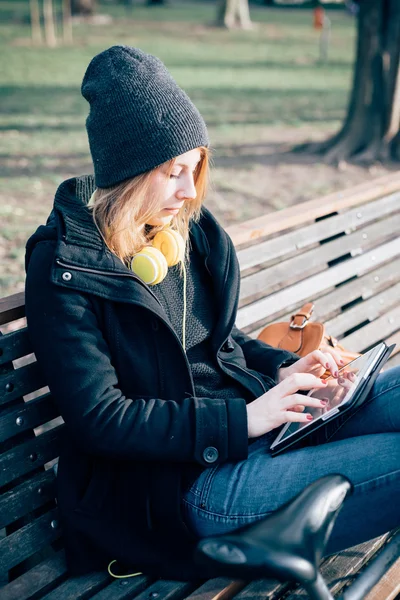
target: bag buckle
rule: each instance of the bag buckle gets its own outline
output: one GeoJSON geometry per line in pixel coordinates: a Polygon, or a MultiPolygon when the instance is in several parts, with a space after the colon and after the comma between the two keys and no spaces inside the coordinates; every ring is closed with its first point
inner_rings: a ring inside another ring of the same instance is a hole
{"type": "Polygon", "coordinates": [[[310,317],[309,317],[305,315],[301,315],[297,314],[298,315],[294,315],[291,317],[291,321],[289,325],[289,328],[297,330],[301,330],[304,329],[309,320],[310,317]],[[303,317],[303,321],[301,325],[294,324],[293,321],[295,317],[296,316],[301,316],[303,317]]]}

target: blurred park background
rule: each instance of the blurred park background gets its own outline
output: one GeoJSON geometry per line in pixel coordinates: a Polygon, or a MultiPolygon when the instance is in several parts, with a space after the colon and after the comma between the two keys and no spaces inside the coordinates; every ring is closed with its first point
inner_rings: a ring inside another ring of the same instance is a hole
{"type": "MultiPolygon", "coordinates": [[[[114,44],[129,44],[159,56],[201,111],[209,127],[213,153],[212,187],[206,202],[225,226],[335,191],[382,175],[398,167],[392,156],[370,153],[361,160],[353,160],[349,152],[339,152],[327,161],[325,155],[298,149],[299,144],[326,140],[339,131],[348,114],[356,52],[357,27],[356,2],[324,3],[324,28],[315,27],[315,2],[296,3],[262,0],[250,2],[243,24],[226,21],[226,7],[214,0],[119,0],[73,0],[72,26],[64,11],[70,8],[65,0],[1,0],[0,5],[0,91],[1,113],[0,263],[2,295],[22,291],[24,283],[23,257],[26,238],[48,217],[56,188],[63,179],[92,171],[85,127],[88,106],[80,94],[80,85],[86,68],[93,55],[114,44]],[[54,30],[47,19],[47,31],[42,14],[40,31],[32,31],[31,22],[36,6],[41,10],[53,8],[54,30]]],[[[357,128],[365,128],[365,119],[357,128]]]]}

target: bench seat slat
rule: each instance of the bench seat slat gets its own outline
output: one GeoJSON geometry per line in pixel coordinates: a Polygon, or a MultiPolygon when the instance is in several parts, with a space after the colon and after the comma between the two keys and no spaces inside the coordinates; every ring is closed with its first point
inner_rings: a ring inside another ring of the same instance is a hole
{"type": "Polygon", "coordinates": [[[66,600],[68,599],[81,600],[89,598],[95,593],[102,589],[111,581],[111,577],[106,570],[103,572],[95,572],[77,576],[71,577],[56,588],[44,596],[42,600],[66,600]]]}
{"type": "Polygon", "coordinates": [[[13,522],[35,509],[45,504],[55,497],[55,476],[52,468],[38,474],[9,491],[2,494],[0,498],[0,529],[13,522]]]}
{"type": "Polygon", "coordinates": [[[64,425],[61,425],[49,431],[40,435],[29,441],[9,450],[0,456],[0,487],[16,479],[20,476],[28,473],[40,466],[59,456],[60,448],[62,441],[64,425]]]}
{"type": "Polygon", "coordinates": [[[8,373],[0,376],[0,405],[7,403],[22,396],[27,395],[46,386],[47,383],[43,374],[37,362],[35,362],[11,371],[8,373]]]}
{"type": "Polygon", "coordinates": [[[135,600],[148,600],[154,598],[162,598],[162,600],[181,600],[188,597],[191,592],[195,588],[195,584],[188,582],[181,582],[165,580],[159,580],[143,591],[139,595],[135,596],[135,600]]]}
{"type": "Polygon", "coordinates": [[[50,393],[30,401],[20,406],[11,408],[3,413],[0,418],[0,442],[7,440],[18,434],[22,431],[33,429],[57,417],[59,412],[50,393]]]}
{"type": "Polygon", "coordinates": [[[283,584],[274,580],[255,580],[247,585],[235,598],[235,600],[270,600],[279,598],[285,596],[289,590],[293,588],[295,584],[289,583],[283,584]]]}
{"type": "Polygon", "coordinates": [[[50,522],[56,522],[58,517],[58,510],[54,508],[40,517],[11,534],[0,541],[0,573],[10,569],[57,539],[61,536],[61,529],[59,525],[53,529],[50,522]]]}
{"type": "Polygon", "coordinates": [[[260,242],[238,252],[238,258],[241,271],[245,270],[268,260],[276,259],[314,244],[320,241],[343,232],[358,229],[374,219],[383,217],[399,210],[400,204],[400,193],[396,193],[368,204],[361,209],[355,209],[323,220],[264,242],[260,242]]]}
{"type": "Polygon", "coordinates": [[[67,570],[64,550],[61,550],[53,556],[45,560],[10,583],[5,586],[1,591],[1,598],[4,600],[35,600],[42,597],[50,588],[55,586],[67,576],[67,570]]]}
{"type": "MultiPolygon", "coordinates": [[[[140,593],[150,585],[150,579],[144,576],[138,576],[132,578],[120,580],[115,580],[96,594],[90,597],[90,600],[130,600],[134,598],[136,594],[140,593]]],[[[151,600],[150,596],[148,600],[151,600]]]]}
{"type": "Polygon", "coordinates": [[[229,600],[234,597],[235,597],[238,592],[246,586],[245,581],[233,580],[226,578],[215,578],[209,580],[191,593],[187,598],[187,600],[229,600]]]}
{"type": "Polygon", "coordinates": [[[349,254],[360,254],[375,246],[376,242],[387,241],[395,235],[400,228],[400,212],[399,215],[388,219],[383,222],[376,223],[362,230],[346,235],[286,260],[282,260],[277,264],[253,274],[243,278],[241,284],[241,304],[261,294],[265,295],[288,284],[304,278],[327,267],[329,262],[349,254]]]}
{"type": "MultiPolygon", "coordinates": [[[[391,534],[385,534],[385,535],[343,551],[336,555],[326,559],[321,568],[321,572],[333,596],[335,596],[342,591],[344,587],[382,547],[391,534]]],[[[306,600],[308,597],[305,591],[300,587],[287,596],[287,600],[306,600]]]]}
{"type": "Polygon", "coordinates": [[[365,273],[375,266],[400,255],[400,239],[394,239],[380,247],[330,268],[328,278],[326,271],[313,276],[307,279],[272,294],[240,309],[236,321],[237,326],[247,332],[249,326],[253,329],[266,322],[267,317],[271,320],[275,314],[282,313],[290,307],[298,307],[300,303],[304,302],[320,293],[337,285],[347,280],[356,273],[365,273]]]}
{"type": "Polygon", "coordinates": [[[32,352],[31,343],[28,334],[28,330],[25,326],[25,328],[0,336],[0,365],[4,364],[10,361],[28,354],[32,352]]]}

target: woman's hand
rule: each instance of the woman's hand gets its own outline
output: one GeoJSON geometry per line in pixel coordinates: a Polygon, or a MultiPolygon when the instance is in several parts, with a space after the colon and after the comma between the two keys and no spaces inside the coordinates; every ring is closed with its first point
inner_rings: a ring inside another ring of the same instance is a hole
{"type": "Polygon", "coordinates": [[[248,433],[248,438],[258,437],[287,422],[310,422],[313,418],[311,414],[302,412],[306,406],[320,408],[324,408],[327,402],[322,399],[315,398],[295,393],[300,390],[321,389],[326,388],[327,384],[322,380],[315,376],[309,373],[294,373],[270,390],[247,405],[248,433]]]}
{"type": "Polygon", "coordinates": [[[329,347],[326,347],[326,351],[316,350],[297,361],[288,367],[283,367],[278,370],[278,379],[279,383],[283,381],[290,376],[297,373],[310,373],[320,378],[326,370],[329,370],[334,377],[338,377],[338,368],[344,366],[345,362],[341,359],[339,354],[329,347]]]}

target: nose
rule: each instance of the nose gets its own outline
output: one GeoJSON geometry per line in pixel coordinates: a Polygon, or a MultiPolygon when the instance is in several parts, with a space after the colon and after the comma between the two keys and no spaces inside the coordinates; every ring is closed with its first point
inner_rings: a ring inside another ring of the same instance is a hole
{"type": "Polygon", "coordinates": [[[187,199],[196,199],[197,193],[193,176],[190,172],[182,179],[182,185],[176,194],[177,198],[182,199],[180,200],[187,199]]]}

